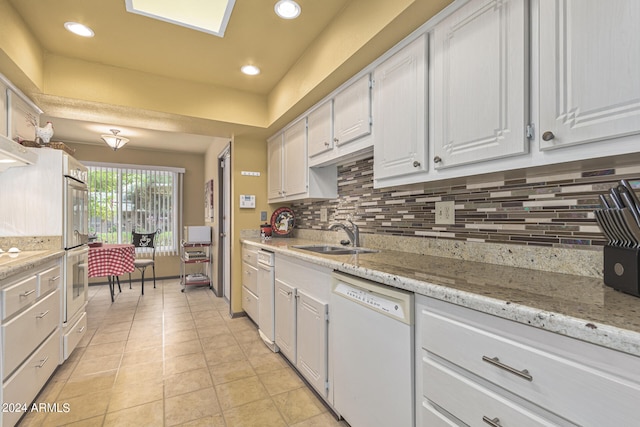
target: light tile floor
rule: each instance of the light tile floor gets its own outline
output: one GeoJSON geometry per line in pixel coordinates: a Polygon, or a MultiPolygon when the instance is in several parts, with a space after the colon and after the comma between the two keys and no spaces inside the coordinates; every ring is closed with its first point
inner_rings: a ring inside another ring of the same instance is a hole
{"type": "Polygon", "coordinates": [[[88,322],[87,334],[68,360],[60,366],[37,398],[36,402],[68,404],[69,411],[30,413],[22,419],[19,426],[191,426],[264,427],[277,426],[316,427],[333,426],[348,427],[347,423],[337,421],[279,354],[272,353],[260,340],[255,324],[245,317],[230,319],[228,304],[205,287],[192,287],[182,294],[178,280],[158,281],[156,290],[152,285],[145,286],[145,295],[141,297],[139,282],[129,291],[128,281],[123,281],[122,291],[111,304],[107,286],[93,286],[89,287],[88,322]]]}

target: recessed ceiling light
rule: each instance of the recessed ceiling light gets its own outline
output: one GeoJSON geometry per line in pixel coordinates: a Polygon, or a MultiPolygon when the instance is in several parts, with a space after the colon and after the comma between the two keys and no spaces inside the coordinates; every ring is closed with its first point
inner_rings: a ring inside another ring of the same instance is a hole
{"type": "Polygon", "coordinates": [[[253,65],[246,65],[241,67],[241,71],[245,74],[248,75],[256,75],[260,74],[260,69],[257,67],[253,65]]]}
{"type": "Polygon", "coordinates": [[[284,19],[292,19],[296,18],[300,15],[301,9],[299,5],[295,1],[291,0],[279,0],[276,4],[274,8],[277,15],[284,19]]]}
{"type": "Polygon", "coordinates": [[[82,24],[74,22],[67,22],[63,25],[67,30],[77,35],[84,37],[93,37],[94,33],[92,29],[82,24]]]}

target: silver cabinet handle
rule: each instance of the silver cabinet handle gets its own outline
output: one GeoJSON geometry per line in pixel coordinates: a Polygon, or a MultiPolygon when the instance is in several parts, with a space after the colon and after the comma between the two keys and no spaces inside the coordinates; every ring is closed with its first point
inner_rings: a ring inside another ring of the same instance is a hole
{"type": "Polygon", "coordinates": [[[547,131],[543,133],[542,138],[545,141],[549,141],[554,139],[555,137],[554,133],[550,131],[547,131]]]}
{"type": "Polygon", "coordinates": [[[491,419],[486,416],[483,416],[482,420],[487,424],[493,427],[502,427],[500,423],[500,421],[498,417],[491,419]]]}
{"type": "Polygon", "coordinates": [[[482,356],[482,360],[508,372],[511,373],[528,381],[532,381],[533,379],[532,375],[525,369],[521,371],[518,370],[501,362],[498,357],[490,358],[486,356],[482,356]]]}
{"type": "Polygon", "coordinates": [[[328,142],[324,142],[325,147],[329,147],[330,145],[330,143],[328,142]]]}
{"type": "Polygon", "coordinates": [[[36,368],[41,368],[45,365],[49,358],[49,356],[46,356],[45,358],[41,360],[39,364],[35,365],[36,368]]]}
{"type": "Polygon", "coordinates": [[[421,163],[418,161],[414,161],[413,163],[413,167],[420,167],[421,163]]]}
{"type": "Polygon", "coordinates": [[[59,275],[51,278],[49,278],[49,282],[53,282],[59,280],[61,276],[59,275]]]}
{"type": "Polygon", "coordinates": [[[334,138],[334,142],[337,143],[339,142],[339,139],[338,138],[334,138]]]}
{"type": "Polygon", "coordinates": [[[86,327],[84,326],[83,326],[76,332],[79,334],[83,333],[86,327]]]}
{"type": "Polygon", "coordinates": [[[51,310],[46,310],[48,311],[43,312],[36,316],[37,319],[41,319],[45,317],[50,311],[51,310]]]}
{"type": "Polygon", "coordinates": [[[34,288],[33,290],[27,291],[19,295],[21,297],[26,297],[30,295],[35,292],[37,291],[34,288]]]}
{"type": "Polygon", "coordinates": [[[245,271],[247,275],[251,275],[251,271],[249,270],[247,270],[245,271]]]}
{"type": "Polygon", "coordinates": [[[441,157],[437,156],[435,156],[433,160],[434,160],[434,163],[440,163],[442,161],[441,157]]]}

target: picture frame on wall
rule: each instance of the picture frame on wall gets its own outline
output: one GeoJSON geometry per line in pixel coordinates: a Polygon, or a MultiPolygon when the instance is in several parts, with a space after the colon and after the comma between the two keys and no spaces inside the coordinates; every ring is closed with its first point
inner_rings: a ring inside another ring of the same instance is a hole
{"type": "Polygon", "coordinates": [[[205,182],[205,190],[204,195],[205,199],[204,203],[205,209],[205,222],[209,222],[213,221],[214,217],[214,181],[215,180],[211,179],[205,182]]]}

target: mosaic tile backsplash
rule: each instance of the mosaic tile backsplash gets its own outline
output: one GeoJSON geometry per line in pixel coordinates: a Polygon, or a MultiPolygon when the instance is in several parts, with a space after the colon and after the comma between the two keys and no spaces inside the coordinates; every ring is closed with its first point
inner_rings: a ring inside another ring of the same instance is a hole
{"type": "Polygon", "coordinates": [[[628,179],[636,190],[640,187],[640,166],[625,167],[546,175],[493,182],[476,182],[435,188],[434,182],[400,188],[373,189],[373,157],[338,167],[339,198],[332,200],[316,201],[293,204],[297,229],[326,229],[330,223],[353,218],[363,234],[406,236],[521,245],[599,250],[607,242],[595,221],[593,210],[599,208],[599,194],[607,192],[622,178],[628,179]],[[455,224],[448,225],[435,224],[435,203],[441,201],[455,201],[455,224]],[[321,222],[321,211],[327,210],[327,222],[321,222]]]}

